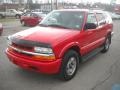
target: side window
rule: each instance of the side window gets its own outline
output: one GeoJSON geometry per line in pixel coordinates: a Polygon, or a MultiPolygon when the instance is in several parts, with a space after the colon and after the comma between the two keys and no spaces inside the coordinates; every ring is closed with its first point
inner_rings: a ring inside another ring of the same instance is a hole
{"type": "Polygon", "coordinates": [[[87,21],[87,23],[92,23],[97,24],[97,21],[95,15],[91,13],[92,14],[88,14],[87,21]]]}
{"type": "Polygon", "coordinates": [[[110,23],[108,24],[112,23],[112,19],[109,13],[107,11],[106,13],[105,11],[104,16],[106,20],[106,23],[110,23]]]}
{"type": "Polygon", "coordinates": [[[14,11],[12,10],[9,11],[12,13],[14,13],[14,11]]]}
{"type": "Polygon", "coordinates": [[[30,17],[30,13],[29,13],[25,16],[30,17]]]}
{"type": "Polygon", "coordinates": [[[24,13],[23,16],[26,16],[31,13],[24,13]]]}
{"type": "Polygon", "coordinates": [[[106,23],[105,16],[101,13],[96,13],[96,15],[98,22],[99,25],[104,25],[106,23]]]}
{"type": "Polygon", "coordinates": [[[38,17],[36,14],[32,13],[31,16],[34,17],[38,17]]]}
{"type": "Polygon", "coordinates": [[[89,13],[87,17],[87,19],[86,23],[84,27],[85,30],[89,29],[93,30],[94,28],[95,30],[98,25],[98,23],[96,17],[94,13],[89,13]]]}

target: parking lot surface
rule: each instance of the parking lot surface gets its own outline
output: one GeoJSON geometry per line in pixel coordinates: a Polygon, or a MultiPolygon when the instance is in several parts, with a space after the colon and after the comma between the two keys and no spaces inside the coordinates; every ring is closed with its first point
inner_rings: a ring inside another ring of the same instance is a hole
{"type": "Polygon", "coordinates": [[[116,78],[112,78],[115,71],[117,71],[120,65],[120,60],[119,62],[120,56],[120,30],[119,32],[120,24],[119,26],[120,21],[118,20],[114,21],[114,35],[112,39],[112,43],[109,51],[106,53],[105,54],[99,53],[95,56],[82,64],[81,65],[79,68],[78,72],[75,77],[71,81],[65,82],[60,80],[54,75],[43,75],[39,73],[28,71],[21,69],[18,67],[14,65],[9,61],[4,52],[7,46],[7,42],[6,38],[7,36],[12,34],[23,30],[32,27],[24,27],[20,24],[19,20],[14,20],[16,21],[4,22],[3,21],[4,31],[2,36],[0,36],[0,90],[111,90],[112,86],[113,85],[118,82],[120,81],[120,80],[116,82],[118,79],[120,75],[120,74],[116,72],[117,75],[116,78]],[[107,83],[107,85],[103,83],[105,83],[110,80],[113,83],[107,83]]]}

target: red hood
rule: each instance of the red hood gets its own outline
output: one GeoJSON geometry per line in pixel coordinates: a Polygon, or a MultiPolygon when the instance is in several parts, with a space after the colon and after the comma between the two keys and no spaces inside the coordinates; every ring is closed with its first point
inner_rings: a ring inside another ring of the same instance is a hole
{"type": "Polygon", "coordinates": [[[53,43],[57,44],[57,42],[61,42],[62,40],[66,40],[67,38],[72,37],[80,32],[76,30],[59,29],[58,28],[46,27],[42,27],[38,26],[27,30],[22,31],[15,34],[12,36],[18,37],[22,38],[21,39],[33,41],[41,42],[51,44],[55,44],[53,43]]]}

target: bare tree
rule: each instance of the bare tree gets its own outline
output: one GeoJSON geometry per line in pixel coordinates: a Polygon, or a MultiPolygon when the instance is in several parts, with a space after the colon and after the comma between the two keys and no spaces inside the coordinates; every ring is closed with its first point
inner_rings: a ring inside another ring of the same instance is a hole
{"type": "Polygon", "coordinates": [[[33,5],[33,0],[27,0],[27,8],[31,9],[32,3],[33,5]]]}

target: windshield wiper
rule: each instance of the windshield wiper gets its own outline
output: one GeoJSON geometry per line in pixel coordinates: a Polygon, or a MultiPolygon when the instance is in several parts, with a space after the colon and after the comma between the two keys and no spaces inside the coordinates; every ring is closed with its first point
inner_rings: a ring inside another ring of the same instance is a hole
{"type": "Polygon", "coordinates": [[[60,25],[56,24],[51,24],[47,26],[56,27],[67,29],[73,29],[71,28],[60,25]]]}
{"type": "Polygon", "coordinates": [[[39,26],[46,27],[48,27],[48,25],[43,24],[39,24],[39,26]]]}

